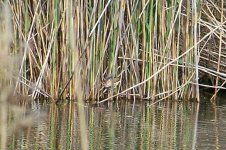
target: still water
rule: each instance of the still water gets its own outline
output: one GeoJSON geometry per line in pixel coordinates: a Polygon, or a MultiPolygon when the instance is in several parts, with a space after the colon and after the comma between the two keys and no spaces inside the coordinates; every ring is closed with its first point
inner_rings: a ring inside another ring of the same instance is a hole
{"type": "MultiPolygon", "coordinates": [[[[226,103],[218,103],[216,107],[208,102],[202,102],[199,107],[195,102],[163,102],[150,106],[150,102],[135,102],[120,100],[122,101],[111,103],[107,103],[99,105],[92,105],[86,104],[85,109],[85,118],[87,126],[89,144],[89,148],[93,150],[106,149],[126,150],[135,149],[151,149],[155,150],[162,149],[179,149],[183,150],[200,149],[206,150],[219,149],[226,149],[226,103]]],[[[81,149],[81,139],[79,121],[79,117],[77,109],[77,103],[73,102],[69,102],[59,105],[48,103],[41,103],[37,102],[34,104],[23,104],[18,111],[20,115],[13,110],[14,113],[8,113],[8,140],[7,145],[9,150],[37,150],[54,149],[58,150],[77,149],[81,149]]],[[[221,98],[221,102],[226,101],[225,99],[221,98]]]]}

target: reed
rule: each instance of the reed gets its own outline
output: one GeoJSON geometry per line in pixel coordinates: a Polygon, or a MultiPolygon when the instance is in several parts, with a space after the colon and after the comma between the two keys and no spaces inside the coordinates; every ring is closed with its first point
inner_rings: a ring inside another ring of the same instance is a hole
{"type": "MultiPolygon", "coordinates": [[[[20,55],[15,49],[11,49],[13,32],[12,27],[11,13],[8,4],[0,1],[0,149],[8,149],[9,140],[8,137],[17,132],[21,131],[33,123],[34,115],[30,113],[31,114],[25,114],[29,112],[25,109],[26,106],[20,104],[29,102],[24,98],[22,102],[20,97],[13,97],[13,87],[15,86],[19,68],[18,62],[20,62],[20,55]]],[[[13,149],[13,144],[12,147],[13,149]]]]}
{"type": "Polygon", "coordinates": [[[1,19],[0,26],[0,104],[1,102],[0,109],[1,109],[0,114],[0,126],[1,130],[0,131],[0,149],[7,149],[7,140],[8,134],[7,129],[8,131],[7,121],[8,117],[7,108],[7,101],[10,94],[10,85],[11,79],[9,75],[8,77],[8,73],[12,73],[13,68],[10,60],[14,60],[9,56],[9,48],[11,41],[11,30],[10,25],[11,25],[8,13],[9,13],[9,9],[7,9],[7,5],[6,5],[2,2],[0,2],[0,21],[1,19]]]}
{"type": "MultiPolygon", "coordinates": [[[[85,100],[90,99],[96,99],[100,102],[121,96],[128,98],[136,97],[155,100],[169,98],[177,99],[184,98],[199,98],[199,88],[200,68],[204,67],[204,72],[211,68],[208,66],[200,65],[200,57],[203,63],[202,59],[208,38],[213,35],[218,35],[219,47],[216,51],[217,56],[221,57],[223,54],[221,50],[224,37],[225,17],[222,15],[225,13],[223,0],[220,5],[215,5],[213,1],[206,3],[206,1],[185,1],[179,0],[157,1],[152,0],[132,1],[114,1],[110,0],[102,1],[82,1],[78,0],[74,1],[70,0],[65,1],[53,0],[43,2],[26,0],[18,2],[9,0],[9,4],[13,13],[13,25],[15,32],[13,46],[13,50],[24,49],[23,58],[21,62],[20,73],[20,77],[17,83],[16,90],[28,95],[32,94],[33,98],[44,95],[53,99],[66,98],[74,99],[78,97],[78,90],[82,92],[80,98],[85,100]],[[108,76],[120,79],[116,87],[112,81],[111,89],[106,91],[104,87],[104,82],[108,76]],[[210,9],[211,5],[221,17],[215,18],[211,13],[210,9]],[[202,33],[204,27],[209,29],[208,32],[202,33]],[[220,23],[216,24],[220,18],[220,23]]],[[[220,73],[221,69],[222,59],[218,58],[219,60],[213,70],[220,73]]],[[[220,76],[217,75],[216,85],[218,85],[220,76]]]]}

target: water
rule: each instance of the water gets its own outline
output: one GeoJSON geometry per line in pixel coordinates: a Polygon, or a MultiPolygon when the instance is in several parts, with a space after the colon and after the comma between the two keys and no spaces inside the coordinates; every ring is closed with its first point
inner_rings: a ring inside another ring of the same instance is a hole
{"type": "MultiPolygon", "coordinates": [[[[208,102],[200,104],[200,108],[196,102],[187,103],[169,102],[162,102],[150,107],[150,102],[139,102],[135,103],[121,100],[122,101],[111,103],[106,103],[98,106],[85,104],[85,113],[90,149],[94,150],[101,149],[116,149],[120,150],[137,149],[143,150],[144,149],[181,149],[185,150],[198,149],[226,149],[226,105],[221,102],[218,106],[214,106],[208,102]]],[[[25,122],[24,125],[17,124],[13,131],[8,132],[8,149],[31,149],[35,150],[54,149],[58,150],[75,149],[81,149],[81,141],[79,121],[79,117],[77,109],[77,104],[73,101],[59,105],[45,103],[41,104],[37,103],[32,105],[23,105],[21,115],[16,115],[20,122],[25,122]],[[25,123],[30,117],[33,123],[25,123]],[[31,111],[27,110],[31,107],[31,111]]],[[[14,113],[9,113],[8,130],[13,130],[9,127],[17,121],[16,117],[14,113]]],[[[222,102],[226,99],[221,99],[222,102]]]]}

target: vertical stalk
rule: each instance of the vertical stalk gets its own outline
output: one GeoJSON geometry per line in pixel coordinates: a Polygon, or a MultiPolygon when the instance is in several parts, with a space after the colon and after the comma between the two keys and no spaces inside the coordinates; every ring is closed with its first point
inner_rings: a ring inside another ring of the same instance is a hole
{"type": "Polygon", "coordinates": [[[193,0],[193,7],[192,11],[193,10],[194,26],[193,32],[194,36],[194,43],[195,59],[195,75],[196,91],[196,97],[198,102],[200,101],[199,96],[199,86],[198,82],[199,76],[199,71],[198,67],[199,63],[199,54],[197,46],[197,32],[198,32],[197,28],[198,16],[197,12],[197,8],[196,4],[197,0],[193,0]]]}

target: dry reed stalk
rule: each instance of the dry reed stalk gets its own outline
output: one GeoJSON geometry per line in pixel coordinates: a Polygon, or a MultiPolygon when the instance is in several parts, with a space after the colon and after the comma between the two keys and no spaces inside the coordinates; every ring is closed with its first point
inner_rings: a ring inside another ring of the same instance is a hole
{"type": "Polygon", "coordinates": [[[12,36],[11,30],[10,15],[9,10],[6,4],[2,2],[0,2],[0,50],[0,103],[1,101],[0,110],[0,136],[0,148],[3,149],[7,149],[7,140],[8,136],[7,131],[8,130],[7,123],[7,116],[8,118],[7,109],[7,102],[9,91],[10,76],[9,73],[12,73],[13,68],[11,62],[7,59],[10,59],[9,52],[9,47],[11,43],[11,34],[12,36]]]}
{"type": "MultiPolygon", "coordinates": [[[[220,32],[219,43],[219,48],[218,59],[217,68],[217,72],[221,71],[220,70],[221,61],[222,49],[223,34],[224,33],[222,29],[220,32]]],[[[223,12],[224,6],[224,2],[225,1],[221,0],[221,13],[220,11],[221,20],[220,18],[221,24],[223,24],[224,18],[224,10],[223,12]]],[[[217,87],[218,85],[219,79],[219,78],[217,75],[216,80],[215,86],[217,87]]],[[[219,89],[215,88],[215,93],[216,94],[212,95],[216,97],[216,95],[218,91],[218,90],[219,89]]],[[[215,101],[216,99],[211,98],[211,102],[213,100],[215,101]]]]}
{"type": "Polygon", "coordinates": [[[75,88],[74,87],[74,92],[77,98],[78,103],[77,103],[79,118],[80,131],[81,143],[81,148],[84,150],[89,149],[88,137],[87,130],[87,125],[85,119],[84,103],[83,98],[84,98],[83,89],[84,86],[82,82],[82,65],[80,61],[79,62],[79,57],[80,55],[78,49],[79,43],[78,45],[79,38],[75,35],[80,32],[80,29],[75,27],[77,26],[74,22],[77,19],[79,20],[81,16],[79,16],[79,12],[77,10],[77,15],[75,19],[75,20],[74,20],[72,16],[73,12],[73,1],[70,1],[68,0],[67,3],[66,3],[69,10],[66,15],[68,23],[68,33],[70,33],[67,38],[69,39],[69,44],[71,49],[74,54],[72,57],[73,63],[74,64],[73,67],[74,67],[72,71],[75,72],[74,78],[73,78],[72,82],[74,82],[75,88]]]}

